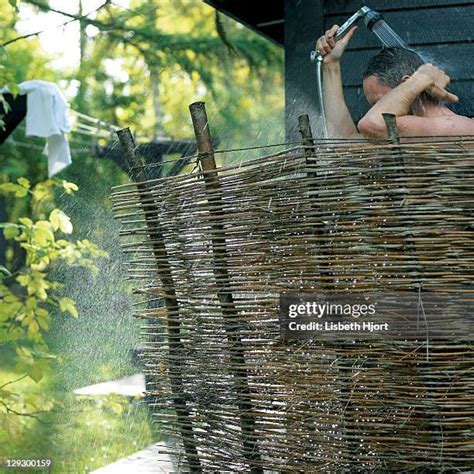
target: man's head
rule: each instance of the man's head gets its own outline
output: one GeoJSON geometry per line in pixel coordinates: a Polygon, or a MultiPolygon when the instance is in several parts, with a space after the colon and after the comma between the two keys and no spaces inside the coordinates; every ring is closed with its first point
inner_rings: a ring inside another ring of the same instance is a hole
{"type": "MultiPolygon", "coordinates": [[[[365,95],[371,106],[392,89],[400,84],[414,73],[424,62],[422,58],[415,52],[409,49],[392,47],[382,49],[378,54],[372,57],[363,76],[363,86],[365,95]]],[[[422,97],[425,100],[431,96],[422,97]]]]}

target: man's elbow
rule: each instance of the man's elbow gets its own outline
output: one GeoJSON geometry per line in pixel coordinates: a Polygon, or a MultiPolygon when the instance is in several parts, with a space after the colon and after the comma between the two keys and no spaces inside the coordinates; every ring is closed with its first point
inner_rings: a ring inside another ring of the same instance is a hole
{"type": "Polygon", "coordinates": [[[387,138],[387,131],[385,123],[382,117],[378,118],[367,115],[358,122],[358,128],[359,132],[367,138],[387,138]]]}

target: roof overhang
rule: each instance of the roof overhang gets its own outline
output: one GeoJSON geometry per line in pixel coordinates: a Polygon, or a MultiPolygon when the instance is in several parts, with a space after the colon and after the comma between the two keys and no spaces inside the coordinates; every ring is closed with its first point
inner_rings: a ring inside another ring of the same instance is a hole
{"type": "Polygon", "coordinates": [[[204,2],[249,28],[264,36],[268,39],[280,46],[284,46],[284,0],[273,0],[270,2],[258,2],[258,0],[204,0],[204,2]],[[264,4],[268,5],[265,9],[264,4]]]}

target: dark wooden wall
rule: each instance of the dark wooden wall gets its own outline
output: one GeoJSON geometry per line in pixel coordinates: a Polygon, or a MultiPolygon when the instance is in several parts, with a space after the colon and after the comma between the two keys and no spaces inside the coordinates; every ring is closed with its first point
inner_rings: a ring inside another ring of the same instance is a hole
{"type": "MultiPolygon", "coordinates": [[[[293,139],[297,138],[295,126],[295,116],[306,107],[308,111],[313,117],[313,128],[317,128],[317,122],[315,118],[315,106],[312,98],[307,99],[307,95],[316,96],[315,70],[310,66],[308,56],[313,47],[314,40],[333,24],[341,24],[364,4],[382,13],[387,23],[415,49],[422,53],[432,62],[442,67],[452,78],[451,90],[460,96],[460,103],[453,107],[457,112],[474,117],[474,1],[452,0],[376,0],[364,2],[357,0],[285,0],[285,31],[287,115],[287,137],[293,139]]],[[[361,77],[369,58],[375,54],[381,47],[380,43],[373,33],[367,30],[363,22],[358,22],[359,30],[353,38],[342,62],[346,99],[354,119],[358,119],[369,109],[361,87],[361,77]]]]}
{"type": "Polygon", "coordinates": [[[298,140],[300,137],[297,131],[297,116],[305,113],[309,113],[313,127],[317,125],[318,110],[315,76],[315,65],[310,62],[310,55],[315,43],[315,32],[323,29],[323,18],[321,14],[323,2],[322,0],[285,0],[285,29],[284,33],[285,39],[285,101],[286,135],[288,140],[298,140]]]}

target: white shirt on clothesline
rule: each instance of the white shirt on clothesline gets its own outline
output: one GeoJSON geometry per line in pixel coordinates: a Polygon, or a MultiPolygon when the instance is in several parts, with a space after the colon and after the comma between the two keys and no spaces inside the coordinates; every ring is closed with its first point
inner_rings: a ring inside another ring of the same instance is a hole
{"type": "MultiPolygon", "coordinates": [[[[32,80],[23,82],[19,84],[19,94],[27,96],[26,131],[26,136],[46,137],[47,142],[43,153],[48,156],[48,176],[51,177],[55,175],[71,164],[71,155],[68,140],[65,134],[71,131],[71,124],[68,114],[68,104],[61,91],[57,85],[51,82],[39,80],[32,80]]],[[[5,87],[2,92],[6,91],[5,87]]]]}

